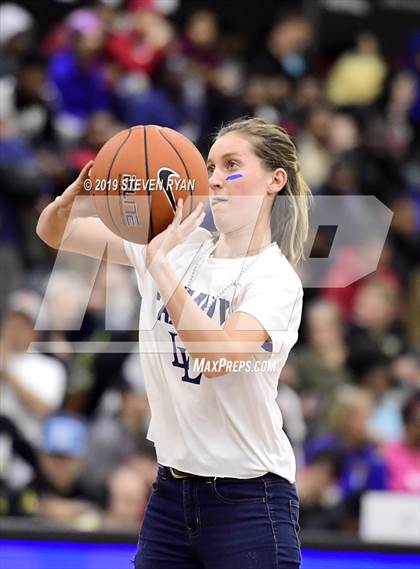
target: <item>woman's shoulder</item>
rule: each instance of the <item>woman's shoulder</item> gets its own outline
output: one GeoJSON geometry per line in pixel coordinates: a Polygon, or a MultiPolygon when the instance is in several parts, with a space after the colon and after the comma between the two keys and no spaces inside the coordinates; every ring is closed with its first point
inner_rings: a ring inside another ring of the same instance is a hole
{"type": "Polygon", "coordinates": [[[274,283],[296,289],[302,289],[303,287],[301,279],[296,270],[285,256],[277,245],[273,245],[267,255],[263,258],[259,268],[260,275],[274,283]]]}
{"type": "MultiPolygon", "coordinates": [[[[278,247],[274,246],[260,258],[256,260],[241,280],[241,284],[236,296],[236,308],[254,299],[258,299],[260,306],[265,306],[278,313],[281,306],[297,307],[301,306],[301,301],[303,297],[303,289],[301,280],[292,266],[286,258],[280,251],[278,247]]],[[[284,313],[283,308],[279,311],[284,313]]]]}

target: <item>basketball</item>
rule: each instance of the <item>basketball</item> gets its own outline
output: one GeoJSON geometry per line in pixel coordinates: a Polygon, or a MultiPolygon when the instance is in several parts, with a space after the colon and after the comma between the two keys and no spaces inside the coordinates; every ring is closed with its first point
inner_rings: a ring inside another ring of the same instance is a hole
{"type": "Polygon", "coordinates": [[[184,202],[183,215],[187,216],[201,201],[207,202],[208,180],[206,165],[199,151],[189,139],[172,129],[153,125],[139,125],[119,132],[107,141],[100,150],[91,169],[89,182],[85,187],[93,198],[97,214],[105,225],[116,234],[129,241],[142,244],[148,243],[154,236],[166,229],[173,219],[178,199],[182,198],[184,202]]]}

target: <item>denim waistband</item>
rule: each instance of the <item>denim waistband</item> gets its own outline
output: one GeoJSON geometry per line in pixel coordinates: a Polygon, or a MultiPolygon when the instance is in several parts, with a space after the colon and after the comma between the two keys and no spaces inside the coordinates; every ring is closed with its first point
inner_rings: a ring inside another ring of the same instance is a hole
{"type": "Polygon", "coordinates": [[[161,469],[164,474],[165,478],[170,478],[178,480],[187,479],[195,479],[204,481],[215,480],[213,479],[233,480],[237,481],[241,480],[245,482],[245,481],[249,481],[268,480],[273,481],[282,482],[286,484],[291,485],[289,481],[283,477],[277,474],[270,472],[267,473],[258,477],[244,478],[227,477],[215,476],[205,476],[187,473],[189,475],[182,478],[178,478],[172,474],[172,470],[175,470],[175,474],[178,470],[173,468],[159,464],[159,468],[161,469]]]}

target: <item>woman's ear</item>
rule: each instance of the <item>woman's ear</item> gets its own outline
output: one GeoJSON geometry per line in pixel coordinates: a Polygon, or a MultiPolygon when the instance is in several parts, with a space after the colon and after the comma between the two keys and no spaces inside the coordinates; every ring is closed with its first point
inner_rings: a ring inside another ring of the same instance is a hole
{"type": "Polygon", "coordinates": [[[270,194],[276,193],[280,192],[287,183],[288,178],[287,173],[284,168],[278,168],[273,172],[271,182],[269,183],[268,190],[270,194]]]}

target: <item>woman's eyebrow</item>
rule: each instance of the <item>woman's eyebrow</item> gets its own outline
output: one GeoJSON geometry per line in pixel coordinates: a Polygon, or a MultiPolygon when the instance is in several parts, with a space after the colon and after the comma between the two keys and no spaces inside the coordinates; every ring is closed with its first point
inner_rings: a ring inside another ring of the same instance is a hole
{"type": "MultiPolygon", "coordinates": [[[[229,152],[224,154],[219,158],[223,159],[234,156],[236,157],[240,157],[240,155],[238,153],[234,152],[229,152]]],[[[213,163],[213,160],[210,158],[208,158],[206,162],[206,164],[213,163]]]]}

